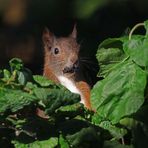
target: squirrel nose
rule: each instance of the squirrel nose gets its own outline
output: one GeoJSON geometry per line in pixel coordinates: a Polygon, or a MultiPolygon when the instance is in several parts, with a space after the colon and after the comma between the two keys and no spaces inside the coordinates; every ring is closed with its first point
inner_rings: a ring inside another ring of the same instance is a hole
{"type": "Polygon", "coordinates": [[[64,68],[63,73],[73,73],[77,71],[78,69],[79,62],[77,60],[73,65],[69,67],[67,66],[64,68]]]}
{"type": "Polygon", "coordinates": [[[79,65],[79,61],[77,60],[73,65],[74,72],[76,70],[78,70],[79,65]]]}

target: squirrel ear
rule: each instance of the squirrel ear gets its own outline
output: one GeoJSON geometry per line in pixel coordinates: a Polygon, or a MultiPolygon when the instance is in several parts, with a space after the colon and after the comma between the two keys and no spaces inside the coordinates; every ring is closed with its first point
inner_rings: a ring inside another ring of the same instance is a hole
{"type": "Polygon", "coordinates": [[[47,27],[46,27],[43,32],[42,39],[42,40],[45,46],[46,44],[50,45],[49,44],[51,45],[53,41],[54,37],[54,35],[49,31],[47,27]]]}
{"type": "Polygon", "coordinates": [[[76,24],[74,24],[73,30],[71,34],[69,35],[73,38],[76,38],[77,37],[77,33],[76,24]]]}

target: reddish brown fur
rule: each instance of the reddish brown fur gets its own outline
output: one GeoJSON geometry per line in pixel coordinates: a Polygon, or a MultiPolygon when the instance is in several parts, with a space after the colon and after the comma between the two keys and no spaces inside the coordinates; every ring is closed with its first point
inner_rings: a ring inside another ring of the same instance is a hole
{"type": "Polygon", "coordinates": [[[90,90],[89,85],[85,82],[80,80],[79,75],[78,76],[75,72],[73,73],[69,73],[63,74],[63,71],[64,67],[68,66],[72,66],[78,59],[79,48],[79,44],[77,44],[76,39],[76,30],[75,26],[72,33],[69,37],[61,38],[55,38],[55,36],[46,29],[44,33],[43,34],[43,40],[45,53],[44,64],[44,75],[48,78],[56,82],[57,83],[59,83],[58,77],[56,76],[61,75],[63,75],[69,79],[74,83],[76,87],[81,93],[83,97],[84,106],[89,109],[91,109],[90,96],[90,90]],[[56,55],[53,53],[55,48],[58,48],[60,51],[60,53],[56,55]]]}
{"type": "Polygon", "coordinates": [[[82,81],[76,83],[77,89],[78,87],[80,91],[83,95],[85,99],[84,102],[85,107],[91,110],[91,106],[90,97],[90,88],[86,82],[82,81]]]}

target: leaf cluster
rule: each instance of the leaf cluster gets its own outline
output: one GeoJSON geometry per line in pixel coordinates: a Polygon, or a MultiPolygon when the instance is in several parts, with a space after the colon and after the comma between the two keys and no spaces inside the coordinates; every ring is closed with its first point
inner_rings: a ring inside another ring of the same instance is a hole
{"type": "Polygon", "coordinates": [[[15,147],[57,147],[72,146],[76,146],[82,144],[82,141],[86,141],[86,136],[88,133],[92,134],[92,140],[93,142],[96,136],[93,133],[97,134],[93,126],[91,127],[88,121],[89,117],[87,117],[87,109],[85,112],[83,105],[79,104],[80,96],[72,93],[68,90],[59,84],[56,84],[50,80],[42,76],[38,75],[32,75],[31,71],[23,66],[23,62],[19,59],[15,58],[9,61],[10,66],[10,70],[5,69],[1,70],[0,83],[0,143],[4,144],[4,147],[8,147],[13,145],[15,147]]]}
{"type": "Polygon", "coordinates": [[[10,69],[6,69],[0,70],[0,142],[4,147],[29,148],[27,147],[36,148],[50,148],[59,147],[63,148],[76,147],[85,147],[120,148],[147,147],[148,143],[148,119],[147,121],[148,105],[147,97],[148,91],[148,59],[147,61],[148,53],[148,20],[143,23],[146,30],[146,35],[132,35],[130,39],[128,37],[112,38],[107,39],[100,44],[96,55],[100,69],[97,77],[103,78],[95,84],[91,91],[91,101],[94,112],[86,110],[80,102],[80,96],[72,93],[62,86],[53,82],[42,76],[38,75],[32,75],[31,71],[24,66],[22,60],[15,58],[9,61],[10,69]]]}
{"type": "Polygon", "coordinates": [[[147,100],[148,70],[148,34],[148,21],[144,21],[144,26],[146,30],[146,35],[132,35],[130,39],[128,37],[112,38],[107,39],[100,44],[96,56],[99,62],[100,70],[97,76],[102,77],[102,80],[97,82],[93,88],[91,94],[91,100],[93,107],[97,111],[92,118],[93,123],[109,131],[112,136],[111,136],[114,140],[122,142],[134,147],[147,147],[148,143],[148,121],[146,115],[148,111],[147,100]],[[139,134],[140,135],[145,138],[140,138],[139,134]]]}

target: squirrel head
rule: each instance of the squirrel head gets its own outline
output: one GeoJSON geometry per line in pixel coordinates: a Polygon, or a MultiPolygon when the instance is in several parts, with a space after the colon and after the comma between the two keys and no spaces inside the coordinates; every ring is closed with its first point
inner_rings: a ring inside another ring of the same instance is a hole
{"type": "Polygon", "coordinates": [[[42,38],[44,47],[45,55],[45,63],[44,68],[48,68],[57,76],[63,75],[67,77],[75,74],[75,73],[78,68],[78,63],[79,45],[76,40],[77,34],[76,26],[74,26],[72,33],[67,37],[56,38],[53,33],[51,33],[46,27],[45,30],[44,30],[42,38]]]}

